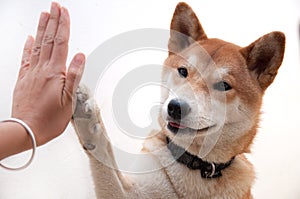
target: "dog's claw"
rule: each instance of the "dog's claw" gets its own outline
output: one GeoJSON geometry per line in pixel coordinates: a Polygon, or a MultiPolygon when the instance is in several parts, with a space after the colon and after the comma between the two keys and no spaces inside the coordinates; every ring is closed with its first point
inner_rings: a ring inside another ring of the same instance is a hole
{"type": "Polygon", "coordinates": [[[84,103],[84,112],[87,113],[91,113],[92,111],[92,106],[93,106],[90,99],[88,100],[84,103]]]}

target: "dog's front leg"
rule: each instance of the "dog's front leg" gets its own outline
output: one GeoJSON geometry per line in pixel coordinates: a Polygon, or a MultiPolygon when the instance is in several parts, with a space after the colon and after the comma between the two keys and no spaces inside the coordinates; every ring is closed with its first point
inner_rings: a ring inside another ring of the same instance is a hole
{"type": "Polygon", "coordinates": [[[129,182],[129,179],[126,178],[118,171],[111,145],[105,129],[101,119],[99,109],[94,100],[90,95],[89,91],[86,87],[81,85],[76,93],[77,97],[77,102],[72,122],[81,143],[89,156],[93,178],[94,180],[97,198],[127,198],[133,196],[131,192],[133,190],[134,183],[129,182]]]}

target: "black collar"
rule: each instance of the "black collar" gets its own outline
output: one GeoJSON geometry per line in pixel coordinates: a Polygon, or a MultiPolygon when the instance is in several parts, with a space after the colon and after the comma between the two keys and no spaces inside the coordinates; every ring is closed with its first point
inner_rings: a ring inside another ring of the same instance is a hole
{"type": "Polygon", "coordinates": [[[167,137],[167,146],[174,158],[179,162],[186,165],[189,168],[194,170],[199,169],[202,177],[207,179],[210,178],[214,178],[221,177],[222,175],[221,171],[230,165],[234,159],[234,156],[232,159],[225,163],[217,163],[209,162],[205,161],[198,157],[189,153],[189,152],[185,151],[185,149],[175,144],[167,137]]]}

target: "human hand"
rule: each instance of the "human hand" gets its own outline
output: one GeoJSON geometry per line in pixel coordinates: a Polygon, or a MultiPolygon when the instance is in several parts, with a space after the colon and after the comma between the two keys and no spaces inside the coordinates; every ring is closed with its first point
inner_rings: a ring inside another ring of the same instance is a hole
{"type": "Polygon", "coordinates": [[[52,3],[50,14],[45,12],[41,13],[35,41],[33,37],[29,36],[24,47],[21,66],[15,88],[13,96],[12,117],[21,119],[31,127],[36,137],[37,144],[41,145],[60,135],[64,131],[70,120],[72,115],[72,105],[74,96],[83,72],[85,60],[85,56],[81,53],[76,54],[71,62],[67,72],[66,67],[66,62],[68,51],[68,44],[70,29],[70,19],[67,9],[62,7],[56,3],[52,3]]]}

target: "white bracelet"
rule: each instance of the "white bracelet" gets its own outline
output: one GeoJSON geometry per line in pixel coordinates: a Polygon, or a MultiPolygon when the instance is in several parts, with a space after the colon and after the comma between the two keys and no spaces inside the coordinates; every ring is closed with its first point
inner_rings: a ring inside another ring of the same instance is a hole
{"type": "Polygon", "coordinates": [[[19,119],[15,118],[11,118],[4,120],[1,122],[6,122],[10,121],[15,122],[20,124],[25,128],[27,132],[30,136],[32,141],[32,154],[28,162],[24,165],[20,167],[16,168],[12,168],[5,166],[4,165],[0,163],[0,166],[6,169],[11,170],[20,170],[25,168],[29,166],[33,160],[33,159],[35,155],[36,148],[37,146],[36,147],[36,142],[35,137],[31,129],[26,123],[19,119]]]}

